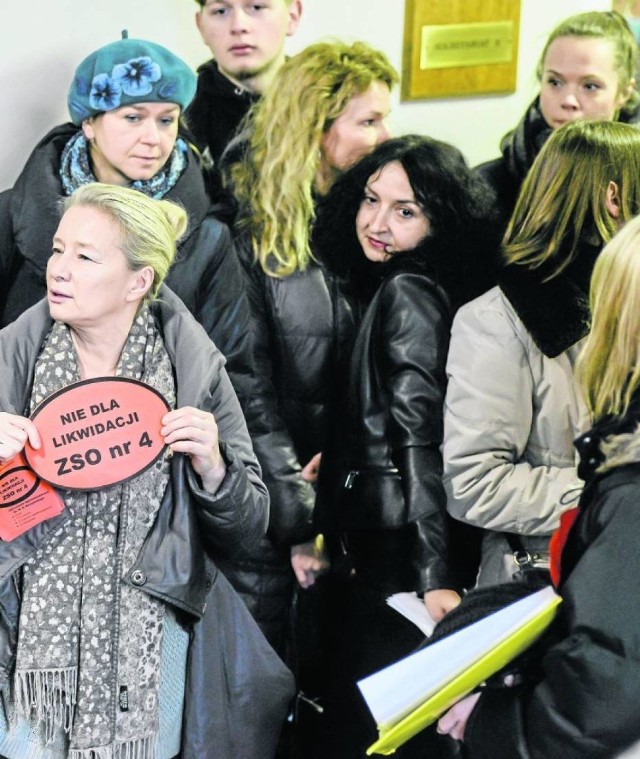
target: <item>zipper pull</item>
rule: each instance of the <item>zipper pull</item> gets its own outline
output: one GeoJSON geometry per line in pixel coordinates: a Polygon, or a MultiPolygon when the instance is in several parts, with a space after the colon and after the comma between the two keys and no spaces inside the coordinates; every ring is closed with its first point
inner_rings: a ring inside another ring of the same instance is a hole
{"type": "Polygon", "coordinates": [[[344,485],[344,489],[350,489],[353,487],[353,483],[358,473],[356,470],[351,470],[347,475],[344,485]]]}

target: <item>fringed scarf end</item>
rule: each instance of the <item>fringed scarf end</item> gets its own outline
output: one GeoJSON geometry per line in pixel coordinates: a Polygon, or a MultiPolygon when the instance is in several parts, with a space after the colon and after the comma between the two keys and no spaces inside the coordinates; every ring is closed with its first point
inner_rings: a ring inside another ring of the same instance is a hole
{"type": "Polygon", "coordinates": [[[39,722],[43,724],[46,743],[52,742],[56,729],[62,728],[69,735],[73,721],[73,714],[76,703],[76,686],[77,668],[66,668],[43,670],[17,670],[14,681],[16,713],[28,719],[33,716],[39,722]]]}
{"type": "Polygon", "coordinates": [[[148,736],[144,738],[120,742],[104,747],[98,747],[83,749],[71,749],[68,754],[68,759],[155,759],[156,753],[156,741],[154,736],[148,736]]]}

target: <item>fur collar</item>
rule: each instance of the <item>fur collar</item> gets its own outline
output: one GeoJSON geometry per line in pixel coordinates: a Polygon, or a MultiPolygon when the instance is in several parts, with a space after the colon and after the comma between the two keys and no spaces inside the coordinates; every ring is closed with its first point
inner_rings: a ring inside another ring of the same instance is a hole
{"type": "Polygon", "coordinates": [[[550,280],[544,281],[549,270],[543,266],[532,270],[520,265],[507,265],[499,275],[498,284],[542,353],[551,358],[558,356],[587,334],[589,317],[588,306],[588,290],[591,273],[600,248],[584,244],[580,248],[577,258],[559,275],[550,280]]]}
{"type": "Polygon", "coordinates": [[[619,467],[640,462],[640,394],[636,393],[625,415],[621,417],[606,417],[595,424],[593,428],[576,440],[575,444],[580,456],[578,473],[581,478],[587,481],[597,475],[603,474],[619,467]]]}

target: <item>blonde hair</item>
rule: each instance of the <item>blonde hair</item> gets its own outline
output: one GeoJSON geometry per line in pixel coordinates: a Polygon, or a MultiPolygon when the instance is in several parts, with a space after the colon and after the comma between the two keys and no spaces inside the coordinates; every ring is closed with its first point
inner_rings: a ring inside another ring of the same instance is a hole
{"type": "Polygon", "coordinates": [[[362,42],[350,45],[340,42],[313,44],[284,63],[265,94],[249,115],[250,142],[247,156],[230,170],[233,188],[244,216],[241,225],[248,229],[255,257],[267,274],[274,276],[286,276],[305,268],[312,256],[309,244],[310,228],[314,218],[314,184],[319,166],[322,137],[352,98],[364,92],[375,82],[382,82],[390,88],[398,81],[397,73],[383,53],[362,42]]]}
{"type": "Polygon", "coordinates": [[[634,393],[640,384],[640,218],[635,218],[626,225],[603,250],[596,262],[592,276],[590,293],[591,329],[578,361],[577,376],[583,388],[588,406],[595,420],[610,414],[622,415],[627,409],[634,393]]]}
{"type": "Polygon", "coordinates": [[[100,210],[118,224],[122,235],[121,249],[131,270],[135,272],[149,265],[154,271],[153,283],[146,300],[154,300],[175,258],[177,243],[186,230],[188,221],[186,212],[181,206],[169,201],[152,199],[140,192],[129,188],[101,183],[90,183],[80,187],[61,203],[63,212],[75,206],[88,206],[100,210]]]}
{"type": "Polygon", "coordinates": [[[550,45],[558,38],[569,37],[606,40],[611,44],[614,57],[614,65],[619,81],[618,93],[630,90],[629,98],[622,107],[622,111],[633,112],[640,102],[640,92],[634,88],[632,82],[636,77],[638,65],[638,44],[625,18],[618,11],[592,11],[574,15],[565,19],[554,28],[547,39],[536,69],[537,76],[541,81],[544,68],[544,62],[550,45]]]}
{"type": "Polygon", "coordinates": [[[601,121],[577,121],[565,125],[553,132],[536,158],[523,184],[504,239],[503,248],[507,262],[535,268],[544,264],[550,267],[549,280],[562,272],[576,256],[581,242],[596,234],[602,244],[608,242],[618,230],[620,221],[624,222],[640,212],[640,131],[627,124],[601,121]],[[612,181],[616,184],[620,215],[618,219],[613,219],[607,208],[607,189],[612,181]]]}

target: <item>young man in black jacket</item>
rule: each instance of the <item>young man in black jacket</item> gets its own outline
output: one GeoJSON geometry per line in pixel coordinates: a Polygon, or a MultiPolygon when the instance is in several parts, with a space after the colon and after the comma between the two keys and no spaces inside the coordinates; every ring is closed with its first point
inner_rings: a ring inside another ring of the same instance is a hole
{"type": "Polygon", "coordinates": [[[268,86],[285,58],[284,46],[286,37],[292,35],[298,26],[302,10],[302,0],[262,0],[256,3],[245,0],[197,0],[201,8],[195,15],[197,26],[204,42],[211,51],[213,58],[198,69],[198,82],[196,95],[186,113],[186,120],[198,147],[203,151],[208,147],[212,160],[217,163],[243,117],[268,86]]]}

